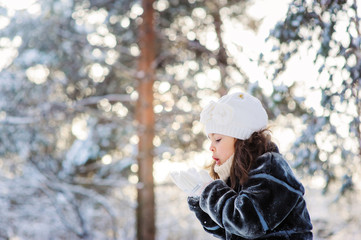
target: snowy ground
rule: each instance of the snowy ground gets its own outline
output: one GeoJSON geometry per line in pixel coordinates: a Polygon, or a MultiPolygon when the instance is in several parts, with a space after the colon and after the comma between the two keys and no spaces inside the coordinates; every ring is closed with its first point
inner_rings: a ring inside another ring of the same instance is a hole
{"type": "Polygon", "coordinates": [[[322,195],[320,190],[316,189],[307,189],[306,199],[308,207],[314,227],[314,235],[316,240],[357,240],[361,239],[361,197],[360,192],[356,192],[351,196],[347,196],[336,201],[335,202],[336,194],[322,195]]]}

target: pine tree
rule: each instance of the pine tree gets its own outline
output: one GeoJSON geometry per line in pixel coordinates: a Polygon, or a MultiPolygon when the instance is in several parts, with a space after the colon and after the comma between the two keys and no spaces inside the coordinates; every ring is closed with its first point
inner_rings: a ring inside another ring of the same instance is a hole
{"type": "Polygon", "coordinates": [[[293,101],[297,103],[298,115],[302,117],[306,127],[302,134],[294,144],[293,151],[296,161],[295,166],[306,169],[309,174],[314,175],[322,174],[326,182],[325,187],[325,192],[332,182],[339,186],[342,193],[353,186],[352,177],[360,171],[359,162],[361,151],[361,128],[360,124],[361,108],[360,100],[361,96],[361,35],[359,1],[311,1],[297,0],[290,3],[286,18],[277,24],[270,35],[269,40],[275,44],[274,52],[278,58],[267,62],[275,69],[272,76],[275,80],[287,67],[287,63],[298,54],[306,54],[314,58],[314,66],[318,68],[319,75],[312,85],[311,91],[317,91],[321,99],[319,103],[315,102],[313,107],[308,107],[293,94],[291,89],[283,93],[284,99],[288,98],[286,102],[293,101]]]}

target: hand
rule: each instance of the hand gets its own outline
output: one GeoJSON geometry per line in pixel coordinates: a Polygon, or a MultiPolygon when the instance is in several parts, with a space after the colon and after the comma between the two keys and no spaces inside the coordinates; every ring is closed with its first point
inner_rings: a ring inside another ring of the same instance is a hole
{"type": "Polygon", "coordinates": [[[187,170],[177,170],[170,172],[170,174],[171,178],[176,185],[190,196],[199,196],[207,185],[213,180],[209,175],[207,171],[203,170],[201,170],[197,171],[195,168],[191,168],[187,170]]]}

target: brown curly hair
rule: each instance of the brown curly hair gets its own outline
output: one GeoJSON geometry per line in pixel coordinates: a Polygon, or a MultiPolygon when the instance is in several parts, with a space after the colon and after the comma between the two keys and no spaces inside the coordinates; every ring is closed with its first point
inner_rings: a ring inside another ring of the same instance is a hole
{"type": "MultiPolygon", "coordinates": [[[[235,188],[237,184],[243,185],[248,179],[248,174],[251,169],[254,162],[257,158],[267,152],[278,152],[277,145],[272,141],[270,131],[269,129],[264,129],[253,133],[248,139],[244,140],[237,139],[235,143],[235,149],[234,160],[232,164],[230,175],[231,187],[235,188]]],[[[210,174],[213,179],[219,179],[218,174],[214,170],[215,163],[214,161],[210,167],[210,174]]]]}

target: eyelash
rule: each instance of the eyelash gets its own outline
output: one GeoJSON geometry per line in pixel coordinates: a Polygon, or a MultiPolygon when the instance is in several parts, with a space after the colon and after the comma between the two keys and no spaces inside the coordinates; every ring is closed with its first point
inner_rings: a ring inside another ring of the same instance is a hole
{"type": "Polygon", "coordinates": [[[217,139],[216,142],[220,142],[221,140],[222,139],[217,139]]]}

